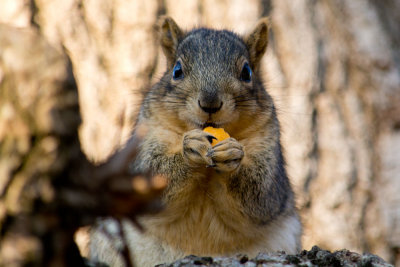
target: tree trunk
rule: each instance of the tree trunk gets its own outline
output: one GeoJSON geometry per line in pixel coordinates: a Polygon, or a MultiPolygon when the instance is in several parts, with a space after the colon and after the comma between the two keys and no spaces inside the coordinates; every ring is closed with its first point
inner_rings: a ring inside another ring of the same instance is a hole
{"type": "Polygon", "coordinates": [[[132,137],[126,145],[101,165],[95,166],[87,160],[81,149],[78,137],[78,127],[81,122],[78,101],[78,93],[69,60],[63,52],[55,49],[33,28],[20,29],[0,24],[0,124],[0,266],[83,266],[84,262],[74,240],[74,234],[80,227],[93,224],[99,216],[113,216],[117,218],[130,218],[134,221],[137,213],[155,211],[160,207],[159,196],[166,184],[164,177],[150,177],[146,174],[135,175],[129,171],[129,164],[135,156],[139,140],[146,129],[132,137]]]}
{"type": "MultiPolygon", "coordinates": [[[[70,57],[78,89],[83,124],[80,129],[80,138],[84,152],[92,160],[103,161],[126,141],[131,132],[140,101],[141,91],[159,78],[165,69],[165,61],[158,47],[153,29],[158,16],[166,13],[174,17],[181,26],[188,28],[199,25],[230,29],[243,33],[250,29],[261,16],[269,15],[271,19],[270,45],[263,62],[267,89],[275,99],[282,127],[283,141],[289,173],[296,192],[304,226],[303,246],[308,249],[315,244],[331,250],[346,248],[361,252],[370,251],[400,265],[400,153],[400,34],[400,1],[328,0],[322,1],[300,0],[203,1],[167,0],[150,1],[70,0],[61,1],[41,0],[3,0],[0,9],[0,21],[9,25],[35,29],[52,45],[70,57]]],[[[9,107],[2,105],[0,121],[4,121],[9,107]]],[[[12,167],[12,159],[0,163],[12,167]]],[[[5,58],[6,51],[0,51],[5,58]]]]}
{"type": "Polygon", "coordinates": [[[396,192],[400,192],[399,148],[400,94],[399,41],[398,32],[400,5],[384,1],[374,4],[362,0],[358,1],[275,1],[273,7],[274,50],[280,69],[279,77],[283,82],[273,83],[275,72],[270,71],[271,89],[278,88],[275,92],[281,112],[289,173],[297,189],[304,226],[304,246],[309,247],[314,243],[334,250],[343,247],[358,251],[371,251],[393,261],[399,261],[397,249],[400,243],[400,199],[396,192]]]}

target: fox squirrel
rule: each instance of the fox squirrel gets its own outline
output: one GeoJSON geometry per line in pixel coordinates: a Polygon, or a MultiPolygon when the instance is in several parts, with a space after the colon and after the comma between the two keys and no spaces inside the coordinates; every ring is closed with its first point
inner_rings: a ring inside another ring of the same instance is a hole
{"type": "MultiPolygon", "coordinates": [[[[259,252],[285,251],[293,254],[300,250],[301,225],[294,202],[294,195],[287,177],[280,142],[280,130],[273,101],[264,88],[260,73],[260,61],[268,45],[268,20],[263,18],[249,35],[242,37],[230,31],[200,28],[185,32],[169,17],[162,17],[159,22],[160,42],[167,61],[167,69],[161,80],[149,90],[143,101],[137,123],[137,127],[145,126],[148,130],[141,146],[141,151],[132,165],[135,171],[162,174],[167,178],[168,184],[163,196],[165,208],[157,214],[142,216],[139,220],[146,230],[142,233],[126,221],[123,226],[132,256],[137,266],[148,266],[171,261],[189,254],[204,256],[233,255],[239,253],[255,255],[259,252]],[[212,147],[211,142],[214,136],[202,130],[206,127],[222,127],[231,136],[212,147]]],[[[91,242],[91,258],[116,266],[124,265],[118,249],[118,239],[113,240],[97,228],[92,231],[91,242]]],[[[114,229],[112,218],[102,221],[99,227],[114,229]]]]}

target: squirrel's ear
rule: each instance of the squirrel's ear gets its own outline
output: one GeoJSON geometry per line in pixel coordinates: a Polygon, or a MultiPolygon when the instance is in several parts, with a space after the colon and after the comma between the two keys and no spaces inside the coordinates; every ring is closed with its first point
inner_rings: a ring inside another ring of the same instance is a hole
{"type": "Polygon", "coordinates": [[[269,22],[268,18],[265,17],[260,20],[254,30],[249,34],[245,37],[245,41],[250,54],[250,61],[254,68],[258,68],[259,63],[266,50],[268,43],[268,38],[269,22]]]}
{"type": "Polygon", "coordinates": [[[162,16],[159,20],[158,26],[160,42],[164,53],[167,59],[168,66],[172,66],[175,62],[174,63],[176,51],[179,42],[183,36],[183,32],[172,18],[168,16],[162,16]]]}

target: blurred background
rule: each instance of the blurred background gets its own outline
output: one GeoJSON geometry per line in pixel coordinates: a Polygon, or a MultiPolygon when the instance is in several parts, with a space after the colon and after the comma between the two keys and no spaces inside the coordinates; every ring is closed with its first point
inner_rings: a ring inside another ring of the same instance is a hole
{"type": "Polygon", "coordinates": [[[346,248],[359,252],[372,252],[400,267],[400,1],[335,0],[232,0],[144,0],[0,0],[0,22],[17,27],[30,28],[44,36],[49,43],[61,51],[66,51],[71,60],[79,91],[79,98],[83,122],[80,129],[80,139],[87,156],[94,161],[101,162],[126,141],[132,130],[140,102],[141,91],[157,81],[165,69],[165,61],[157,43],[154,27],[159,15],[168,14],[184,29],[200,26],[229,29],[241,34],[251,30],[261,16],[271,16],[270,44],[262,63],[266,88],[275,100],[282,128],[282,137],[290,178],[297,194],[297,202],[304,226],[303,247],[308,250],[314,245],[331,250],[346,248]]]}

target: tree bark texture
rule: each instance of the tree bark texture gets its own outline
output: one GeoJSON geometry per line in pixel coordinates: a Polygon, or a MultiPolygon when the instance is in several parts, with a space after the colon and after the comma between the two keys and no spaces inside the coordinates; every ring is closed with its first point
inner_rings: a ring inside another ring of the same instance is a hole
{"type": "Polygon", "coordinates": [[[74,239],[75,232],[81,227],[93,224],[98,217],[111,216],[118,218],[130,218],[135,222],[135,214],[157,210],[160,206],[159,196],[166,183],[163,177],[150,177],[146,174],[135,175],[129,171],[129,164],[135,155],[141,134],[135,134],[124,147],[107,159],[105,163],[95,166],[87,160],[81,149],[78,137],[78,127],[81,123],[78,101],[78,93],[70,62],[66,54],[52,47],[42,35],[34,28],[19,29],[6,25],[0,24],[0,198],[0,266],[83,266],[84,262],[74,239]]]}
{"type": "MultiPolygon", "coordinates": [[[[304,228],[303,246],[308,249],[315,244],[330,250],[345,248],[361,252],[369,251],[400,265],[400,50],[400,1],[330,0],[248,0],[220,1],[180,0],[129,1],[93,0],[1,0],[0,5],[0,22],[13,26],[36,30],[58,51],[65,51],[70,58],[78,89],[82,123],[79,134],[83,149],[87,156],[94,161],[103,161],[127,140],[130,135],[140,101],[140,92],[156,81],[165,69],[165,61],[158,46],[154,26],[159,15],[170,14],[184,29],[199,26],[230,29],[243,34],[253,26],[261,16],[271,16],[270,44],[263,64],[267,89],[275,99],[282,127],[284,148],[290,177],[296,191],[304,228]]],[[[2,104],[0,120],[5,121],[11,107],[2,104]]],[[[31,100],[27,91],[26,98],[18,99],[21,105],[31,100]]],[[[0,163],[12,167],[12,157],[0,163]]],[[[16,120],[10,129],[22,129],[16,120]]],[[[0,78],[6,73],[1,69],[0,78]]],[[[0,51],[5,58],[6,52],[0,51]]]]}

